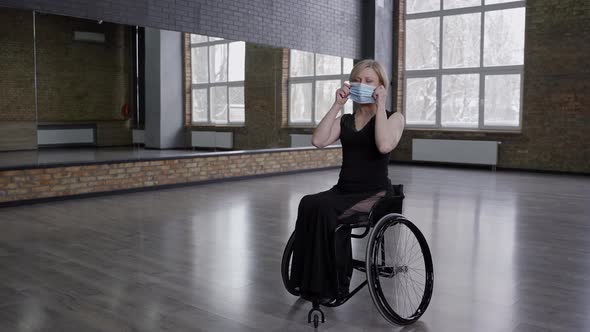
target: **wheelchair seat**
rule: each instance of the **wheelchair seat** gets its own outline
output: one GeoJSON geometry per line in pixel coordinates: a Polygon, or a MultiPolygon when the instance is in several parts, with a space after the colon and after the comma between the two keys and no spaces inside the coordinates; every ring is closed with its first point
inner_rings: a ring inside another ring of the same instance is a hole
{"type": "Polygon", "coordinates": [[[403,190],[403,185],[393,185],[390,190],[381,195],[376,195],[368,198],[352,207],[343,213],[339,219],[341,225],[335,230],[344,229],[349,229],[367,227],[366,232],[361,235],[351,234],[355,238],[363,238],[368,232],[370,227],[372,227],[383,217],[391,213],[402,214],[403,199],[405,198],[403,190]]]}

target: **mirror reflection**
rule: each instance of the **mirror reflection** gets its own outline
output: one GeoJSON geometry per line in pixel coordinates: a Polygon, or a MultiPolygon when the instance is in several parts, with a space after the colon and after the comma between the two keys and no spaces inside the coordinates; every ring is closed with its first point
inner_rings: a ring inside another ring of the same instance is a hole
{"type": "MultiPolygon", "coordinates": [[[[170,156],[185,153],[206,153],[310,146],[312,131],[333,104],[335,92],[348,78],[353,65],[353,59],[197,34],[160,30],[29,11],[0,8],[0,62],[3,67],[2,87],[0,94],[0,167],[26,166],[47,163],[88,162],[170,156]]],[[[342,112],[352,113],[352,102],[348,101],[342,112]]]]}

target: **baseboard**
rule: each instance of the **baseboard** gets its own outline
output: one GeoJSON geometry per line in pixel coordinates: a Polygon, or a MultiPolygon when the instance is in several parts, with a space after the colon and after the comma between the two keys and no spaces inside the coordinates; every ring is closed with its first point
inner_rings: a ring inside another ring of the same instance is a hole
{"type": "MultiPolygon", "coordinates": [[[[395,164],[412,165],[428,167],[444,168],[465,169],[478,169],[493,170],[492,166],[488,165],[461,164],[455,163],[428,162],[418,161],[413,161],[391,160],[389,164],[395,164]]],[[[536,173],[550,174],[563,175],[586,176],[590,176],[590,172],[573,172],[565,171],[549,170],[545,170],[522,168],[516,168],[496,166],[496,171],[511,172],[536,173]]]]}

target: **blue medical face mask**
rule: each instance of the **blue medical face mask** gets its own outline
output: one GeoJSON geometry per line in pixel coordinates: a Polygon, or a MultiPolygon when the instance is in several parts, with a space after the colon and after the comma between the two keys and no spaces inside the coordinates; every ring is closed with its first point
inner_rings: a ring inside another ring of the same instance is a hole
{"type": "Polygon", "coordinates": [[[362,83],[351,83],[350,93],[348,97],[355,102],[361,104],[370,104],[375,103],[375,99],[373,98],[373,94],[376,87],[362,83]]]}

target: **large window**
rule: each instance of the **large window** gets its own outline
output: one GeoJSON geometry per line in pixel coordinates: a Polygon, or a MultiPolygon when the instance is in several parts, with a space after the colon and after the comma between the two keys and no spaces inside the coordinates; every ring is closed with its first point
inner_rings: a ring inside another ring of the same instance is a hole
{"type": "Polygon", "coordinates": [[[245,59],[245,43],[228,41],[220,38],[191,34],[192,96],[192,124],[239,125],[245,123],[244,91],[245,59]]]}
{"type": "Polygon", "coordinates": [[[404,112],[408,127],[484,130],[518,130],[521,126],[522,90],[524,51],[525,1],[497,0],[406,0],[406,21],[404,79],[404,112]]]}
{"type": "MultiPolygon", "coordinates": [[[[348,79],[353,66],[353,60],[341,57],[318,54],[295,50],[290,50],[289,91],[289,124],[293,126],[312,126],[317,125],[329,110],[335,99],[335,92],[348,79]]],[[[345,105],[342,112],[347,113],[352,113],[352,101],[349,100],[345,105]]]]}

